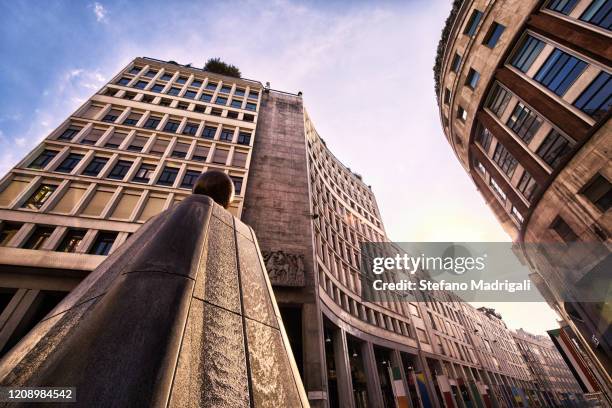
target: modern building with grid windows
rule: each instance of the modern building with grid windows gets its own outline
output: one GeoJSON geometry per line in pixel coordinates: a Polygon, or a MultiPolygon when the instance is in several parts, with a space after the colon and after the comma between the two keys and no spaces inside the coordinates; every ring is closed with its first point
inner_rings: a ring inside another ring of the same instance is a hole
{"type": "Polygon", "coordinates": [[[610,107],[612,103],[612,54],[610,44],[612,33],[612,2],[608,0],[588,0],[504,1],[466,0],[455,2],[442,36],[434,69],[439,112],[445,136],[460,162],[506,231],[521,248],[521,255],[531,267],[533,279],[548,302],[576,333],[576,352],[587,360],[592,381],[586,392],[611,396],[612,347],[609,288],[608,295],[587,301],[574,294],[575,287],[592,294],[602,287],[609,287],[612,186],[610,107]],[[587,261],[577,252],[581,243],[597,249],[587,261]],[[545,244],[557,248],[554,255],[532,250],[532,244],[545,244]],[[567,273],[560,273],[556,262],[562,262],[567,273]]]}

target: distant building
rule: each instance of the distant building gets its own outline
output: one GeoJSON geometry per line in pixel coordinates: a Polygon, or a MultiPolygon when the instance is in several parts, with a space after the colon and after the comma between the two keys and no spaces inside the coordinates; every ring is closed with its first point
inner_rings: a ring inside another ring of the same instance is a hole
{"type": "Polygon", "coordinates": [[[508,0],[504,1],[455,1],[441,40],[435,67],[436,87],[440,116],[445,136],[460,162],[504,228],[520,248],[520,254],[532,268],[533,280],[549,303],[575,332],[600,390],[608,395],[612,394],[612,334],[610,323],[609,274],[612,267],[610,252],[612,221],[610,209],[612,202],[612,172],[610,149],[612,145],[612,126],[609,119],[612,101],[610,1],[575,0],[571,1],[508,0]]]}

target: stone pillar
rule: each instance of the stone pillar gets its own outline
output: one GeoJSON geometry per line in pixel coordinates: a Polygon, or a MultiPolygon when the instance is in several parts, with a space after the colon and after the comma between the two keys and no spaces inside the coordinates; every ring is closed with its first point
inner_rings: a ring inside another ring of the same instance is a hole
{"type": "Polygon", "coordinates": [[[418,361],[426,378],[427,386],[430,395],[433,403],[436,406],[443,406],[441,400],[440,402],[435,389],[434,382],[435,380],[429,370],[429,367],[426,361],[425,357],[419,349],[418,357],[418,361]]]}
{"type": "Polygon", "coordinates": [[[341,408],[351,408],[355,406],[350,363],[349,359],[350,357],[347,343],[346,332],[338,327],[333,334],[333,343],[335,362],[339,399],[341,408]]]}
{"type": "Polygon", "coordinates": [[[0,349],[4,348],[20,325],[21,324],[25,324],[24,319],[27,319],[28,315],[31,316],[37,303],[40,292],[39,290],[25,289],[19,289],[13,296],[9,303],[0,316],[0,349]]]}
{"type": "Polygon", "coordinates": [[[378,375],[377,364],[375,358],[373,346],[371,342],[363,342],[361,345],[361,353],[363,360],[363,365],[367,380],[367,390],[369,403],[371,407],[383,407],[383,400],[379,376],[378,375]]]}

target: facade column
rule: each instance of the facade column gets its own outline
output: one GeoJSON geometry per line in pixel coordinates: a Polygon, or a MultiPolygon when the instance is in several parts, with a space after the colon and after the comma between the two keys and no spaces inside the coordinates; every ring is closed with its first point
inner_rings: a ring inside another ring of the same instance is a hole
{"type": "Polygon", "coordinates": [[[369,405],[373,407],[384,407],[379,376],[372,343],[368,342],[363,342],[361,345],[361,352],[363,360],[363,365],[367,380],[367,388],[369,405]]]}
{"type": "Polygon", "coordinates": [[[322,316],[315,303],[304,303],[302,307],[302,333],[303,355],[309,357],[303,361],[304,373],[304,385],[310,405],[314,408],[325,408],[329,406],[327,388],[327,382],[325,368],[322,316]]]}
{"type": "Polygon", "coordinates": [[[443,406],[443,401],[440,401],[437,394],[434,383],[435,379],[433,378],[428,365],[425,357],[419,349],[418,357],[418,361],[420,365],[425,376],[427,385],[428,391],[435,406],[439,407],[443,406]]]}
{"type": "Polygon", "coordinates": [[[391,361],[392,367],[396,367],[399,369],[402,380],[402,384],[404,389],[404,394],[403,398],[405,398],[408,406],[411,406],[411,402],[409,402],[411,399],[410,391],[408,386],[408,382],[407,373],[405,372],[400,352],[394,348],[391,352],[391,361]]]}
{"type": "Polygon", "coordinates": [[[31,289],[19,289],[13,296],[8,304],[0,316],[0,349],[3,349],[22,324],[25,324],[26,319],[33,314],[37,299],[39,298],[40,291],[31,289]]]}
{"type": "Polygon", "coordinates": [[[340,407],[343,408],[351,408],[355,406],[351,370],[346,334],[347,333],[343,330],[339,328],[334,332],[333,339],[334,355],[337,381],[340,407]]]}

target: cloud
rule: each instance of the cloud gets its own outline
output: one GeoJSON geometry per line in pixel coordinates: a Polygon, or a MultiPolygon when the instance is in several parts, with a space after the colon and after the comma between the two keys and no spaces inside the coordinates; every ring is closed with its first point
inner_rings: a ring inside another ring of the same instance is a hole
{"type": "Polygon", "coordinates": [[[93,5],[93,10],[95,15],[98,22],[106,22],[107,11],[103,5],[101,3],[95,2],[93,5]]]}

